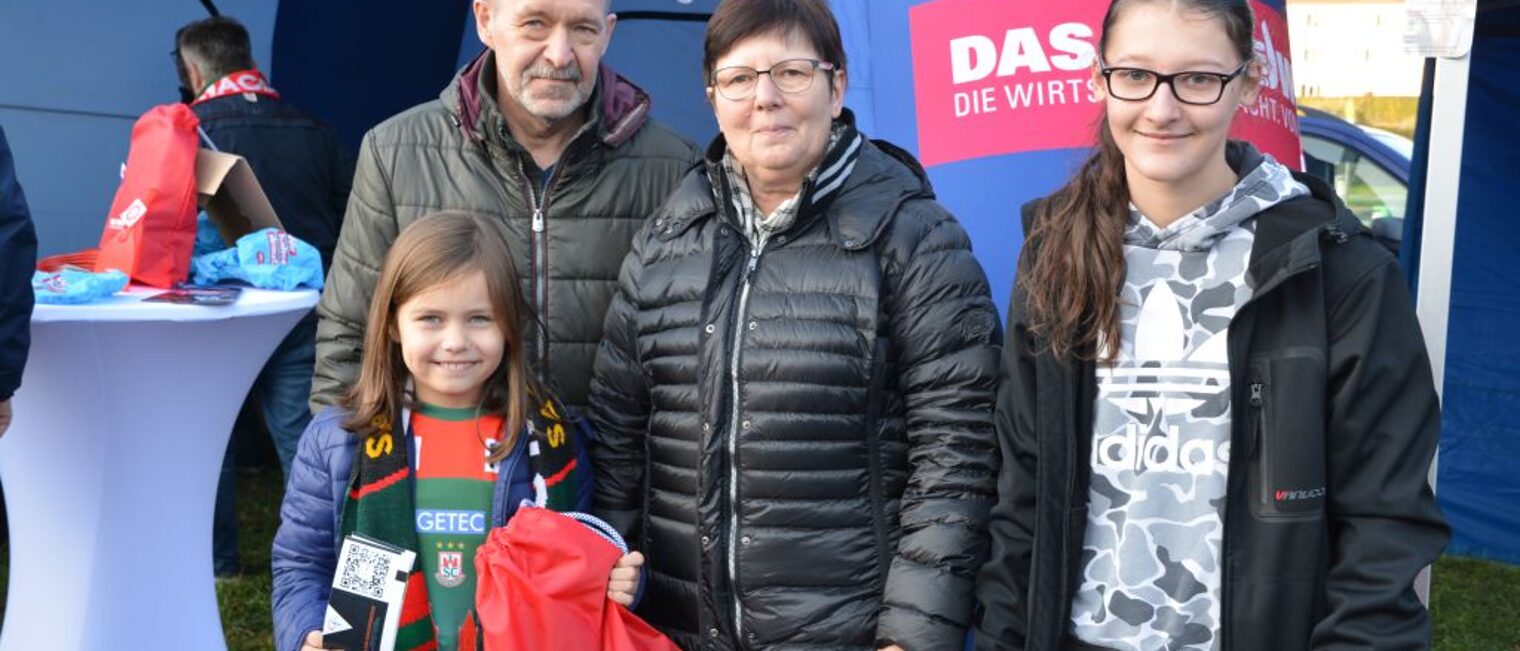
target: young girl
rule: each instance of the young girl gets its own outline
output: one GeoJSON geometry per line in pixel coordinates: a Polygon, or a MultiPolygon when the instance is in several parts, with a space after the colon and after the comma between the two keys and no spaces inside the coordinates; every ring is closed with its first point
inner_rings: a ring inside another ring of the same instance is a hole
{"type": "Polygon", "coordinates": [[[1268,650],[1425,648],[1428,618],[1412,587],[1414,578],[1443,548],[1448,535],[1426,479],[1439,429],[1439,413],[1423,342],[1399,268],[1324,183],[1295,173],[1226,134],[1239,106],[1254,102],[1261,73],[1252,53],[1253,16],[1246,0],[1115,0],[1105,16],[1094,76],[1105,110],[1097,150],[1064,188],[1024,210],[1028,236],[1013,299],[996,417],[1003,457],[998,501],[991,518],[992,556],[979,576],[977,649],[1268,650]]]}
{"type": "MultiPolygon", "coordinates": [[[[361,533],[417,552],[417,563],[409,580],[395,649],[460,649],[460,639],[473,639],[474,555],[490,528],[503,526],[524,499],[557,511],[587,511],[592,491],[586,430],[561,417],[564,409],[532,386],[522,351],[523,329],[529,317],[504,234],[490,224],[463,213],[440,213],[417,220],[398,237],[388,254],[372,300],[359,377],[342,409],[332,408],[317,416],[303,435],[287,489],[273,551],[275,641],[281,651],[321,649],[321,629],[340,542],[348,534],[361,533]]],[[[636,552],[621,559],[609,578],[609,596],[625,605],[631,603],[641,557],[636,552]]]]}

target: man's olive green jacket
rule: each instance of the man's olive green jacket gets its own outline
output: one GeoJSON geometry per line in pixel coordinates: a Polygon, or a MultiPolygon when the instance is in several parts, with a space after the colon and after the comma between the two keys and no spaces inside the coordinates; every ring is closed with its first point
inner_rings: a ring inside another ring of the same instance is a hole
{"type": "Polygon", "coordinates": [[[320,304],[311,408],[315,411],[338,401],[357,377],[361,346],[371,298],[387,251],[401,230],[417,218],[441,210],[464,210],[501,224],[507,230],[524,295],[543,327],[528,325],[526,351],[541,380],[573,409],[585,405],[593,360],[603,329],[603,316],[616,288],[619,269],[636,231],[699,158],[697,148],[670,129],[649,119],[651,100],[645,92],[603,65],[590,104],[589,119],[550,171],[539,170],[526,150],[512,139],[496,99],[497,76],[492,52],[487,50],[458,74],[438,99],[399,114],[372,129],[363,140],[345,220],[320,304]]]}

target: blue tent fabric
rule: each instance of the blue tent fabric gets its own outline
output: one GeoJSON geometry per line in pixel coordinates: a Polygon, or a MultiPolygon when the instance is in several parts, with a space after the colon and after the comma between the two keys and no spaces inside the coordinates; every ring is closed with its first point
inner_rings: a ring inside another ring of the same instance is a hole
{"type": "MultiPolygon", "coordinates": [[[[457,48],[471,3],[464,1],[426,3],[424,12],[414,0],[369,0],[360,8],[350,3],[318,2],[280,2],[273,30],[271,81],[288,101],[334,125],[349,152],[356,152],[363,134],[375,124],[414,105],[433,99],[454,76],[457,48]]],[[[473,28],[465,36],[476,40],[473,28]]]]}
{"type": "Polygon", "coordinates": [[[1480,4],[1477,35],[1472,49],[1456,236],[1443,401],[1443,436],[1439,455],[1438,498],[1454,530],[1450,551],[1520,564],[1520,413],[1520,347],[1513,338],[1515,322],[1520,321],[1520,267],[1513,262],[1520,247],[1520,230],[1514,219],[1514,180],[1520,172],[1520,126],[1514,119],[1511,108],[1520,104],[1520,14],[1520,6],[1496,2],[1480,4]]]}
{"type": "Polygon", "coordinates": [[[1418,288],[1419,262],[1422,250],[1423,212],[1425,202],[1429,151],[1435,70],[1435,59],[1426,59],[1422,75],[1421,93],[1418,101],[1414,152],[1411,162],[1404,225],[1398,256],[1411,294],[1417,294],[1418,288]]]}

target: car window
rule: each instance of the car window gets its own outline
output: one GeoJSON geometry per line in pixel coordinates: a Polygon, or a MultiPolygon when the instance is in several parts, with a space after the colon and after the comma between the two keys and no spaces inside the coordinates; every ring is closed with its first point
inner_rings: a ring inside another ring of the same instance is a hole
{"type": "Polygon", "coordinates": [[[1302,141],[1305,154],[1334,166],[1334,188],[1350,209],[1370,229],[1374,220],[1386,218],[1403,219],[1406,205],[1407,187],[1396,177],[1371,160],[1344,146],[1316,136],[1304,135],[1302,141]]]}

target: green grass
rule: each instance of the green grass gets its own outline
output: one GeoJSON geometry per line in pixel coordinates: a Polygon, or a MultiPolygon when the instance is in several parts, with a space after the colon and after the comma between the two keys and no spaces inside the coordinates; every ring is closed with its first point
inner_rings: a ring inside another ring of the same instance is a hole
{"type": "MultiPolygon", "coordinates": [[[[1433,647],[1434,651],[1520,651],[1520,567],[1461,557],[1443,557],[1434,569],[1432,615],[1434,620],[1433,647]]],[[[278,470],[266,470],[253,474],[239,474],[240,551],[246,570],[245,576],[218,582],[217,591],[229,651],[272,651],[270,604],[269,550],[278,519],[282,488],[278,470]]],[[[8,546],[0,545],[0,606],[4,606],[4,582],[8,574],[8,546]]]]}
{"type": "Polygon", "coordinates": [[[229,651],[273,651],[272,639],[270,554],[273,537],[279,522],[279,508],[283,495],[282,477],[278,469],[266,469],[254,474],[239,474],[238,491],[239,548],[240,558],[245,570],[243,576],[218,581],[217,595],[229,651]]]}
{"type": "Polygon", "coordinates": [[[1520,568],[1476,559],[1448,556],[1441,559],[1434,568],[1432,601],[1433,633],[1433,648],[1440,651],[1520,651],[1520,568]]]}

